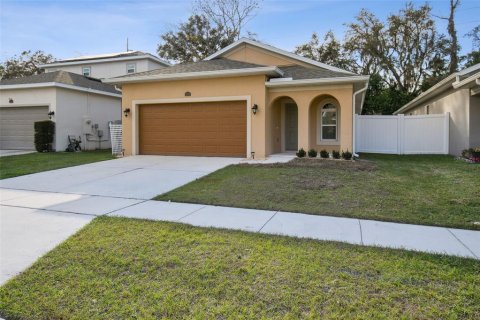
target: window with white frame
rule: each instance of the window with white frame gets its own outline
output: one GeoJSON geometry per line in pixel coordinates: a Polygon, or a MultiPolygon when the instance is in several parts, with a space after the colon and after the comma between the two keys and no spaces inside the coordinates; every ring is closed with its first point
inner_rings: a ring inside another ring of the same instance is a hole
{"type": "Polygon", "coordinates": [[[325,141],[326,140],[334,141],[337,140],[337,119],[338,111],[335,105],[331,103],[328,103],[322,106],[321,113],[321,140],[325,141]]]}
{"type": "Polygon", "coordinates": [[[134,63],[127,63],[127,74],[134,73],[136,72],[136,64],[134,63]]]}
{"type": "Polygon", "coordinates": [[[82,67],[82,74],[85,76],[89,77],[91,74],[91,68],[89,67],[82,67]]]}

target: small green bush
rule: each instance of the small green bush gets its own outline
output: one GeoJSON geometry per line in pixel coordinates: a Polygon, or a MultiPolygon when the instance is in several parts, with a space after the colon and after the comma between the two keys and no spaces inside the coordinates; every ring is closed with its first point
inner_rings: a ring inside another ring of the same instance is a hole
{"type": "Polygon", "coordinates": [[[297,157],[302,158],[306,156],[306,153],[304,149],[302,148],[300,149],[298,149],[300,150],[296,153],[297,157]]]}
{"type": "Polygon", "coordinates": [[[328,151],[324,150],[321,150],[320,153],[320,157],[323,158],[329,158],[329,154],[328,151]]]}
{"type": "Polygon", "coordinates": [[[34,141],[35,147],[38,152],[45,152],[52,151],[52,145],[54,137],[55,131],[55,122],[48,120],[43,121],[39,121],[34,123],[34,130],[35,132],[34,137],[34,141]]]}
{"type": "Polygon", "coordinates": [[[333,151],[332,152],[332,157],[335,159],[340,159],[340,152],[335,150],[333,151]]]}
{"type": "Polygon", "coordinates": [[[343,152],[343,150],[341,155],[343,159],[347,160],[351,160],[352,158],[352,153],[348,151],[348,148],[347,151],[343,152]]]}
{"type": "Polygon", "coordinates": [[[318,152],[314,149],[310,149],[308,152],[308,156],[312,158],[316,158],[318,154],[318,152]]]}

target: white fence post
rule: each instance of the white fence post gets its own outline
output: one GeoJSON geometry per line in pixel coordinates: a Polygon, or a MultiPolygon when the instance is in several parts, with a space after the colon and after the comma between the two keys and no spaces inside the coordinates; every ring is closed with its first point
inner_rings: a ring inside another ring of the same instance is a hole
{"type": "Polygon", "coordinates": [[[444,143],[444,154],[449,154],[449,125],[450,113],[448,112],[447,111],[444,115],[444,135],[443,139],[444,143]]]}
{"type": "Polygon", "coordinates": [[[404,135],[405,129],[405,123],[404,114],[399,114],[397,117],[398,123],[397,121],[398,126],[397,145],[398,146],[397,150],[397,154],[404,154],[405,148],[405,139],[404,135]]]}
{"type": "Polygon", "coordinates": [[[360,137],[361,132],[360,128],[359,115],[357,114],[355,114],[354,122],[355,132],[354,130],[355,136],[355,141],[353,141],[354,145],[352,149],[352,153],[354,154],[359,150],[361,149],[359,135],[360,137]]]}

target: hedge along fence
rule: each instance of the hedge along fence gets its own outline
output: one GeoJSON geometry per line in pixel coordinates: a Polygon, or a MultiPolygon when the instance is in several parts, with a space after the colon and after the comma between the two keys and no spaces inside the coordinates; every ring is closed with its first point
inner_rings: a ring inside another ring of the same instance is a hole
{"type": "Polygon", "coordinates": [[[35,130],[34,141],[35,147],[38,152],[45,152],[52,151],[52,145],[55,133],[55,122],[48,120],[43,121],[39,121],[34,123],[34,132],[35,130]]]}

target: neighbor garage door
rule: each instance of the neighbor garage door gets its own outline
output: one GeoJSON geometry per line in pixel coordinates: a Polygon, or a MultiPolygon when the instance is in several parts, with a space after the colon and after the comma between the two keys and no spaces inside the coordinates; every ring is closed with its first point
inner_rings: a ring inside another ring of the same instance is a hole
{"type": "Polygon", "coordinates": [[[40,107],[33,106],[31,107],[8,107],[0,108],[0,149],[9,149],[30,150],[34,150],[34,122],[36,121],[48,119],[48,107],[44,106],[40,107]]]}
{"type": "Polygon", "coordinates": [[[175,155],[246,157],[246,132],[247,128],[246,113],[246,102],[230,101],[227,102],[214,102],[181,104],[143,105],[139,107],[139,148],[140,154],[175,155]]]}

